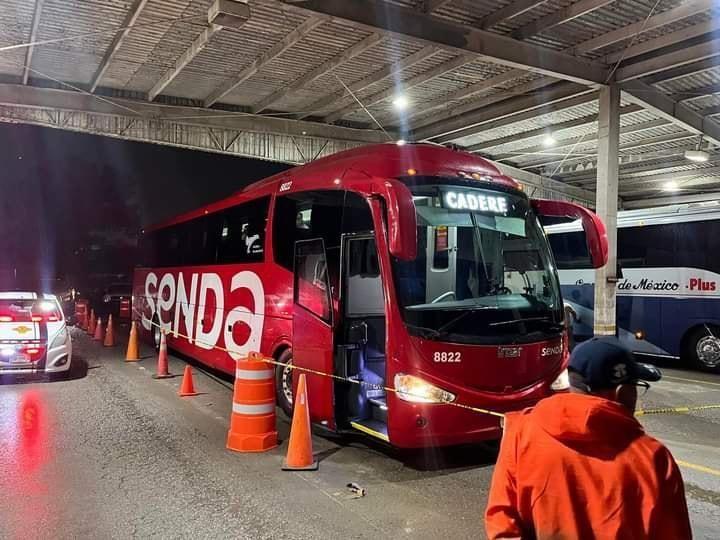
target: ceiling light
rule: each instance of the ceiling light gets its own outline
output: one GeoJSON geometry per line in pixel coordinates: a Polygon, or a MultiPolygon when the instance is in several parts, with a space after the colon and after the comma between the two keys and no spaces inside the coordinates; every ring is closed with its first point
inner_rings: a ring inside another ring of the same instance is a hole
{"type": "Polygon", "coordinates": [[[664,184],[663,189],[664,191],[673,192],[678,191],[679,187],[678,183],[675,181],[669,181],[664,184]]]}
{"type": "Polygon", "coordinates": [[[552,133],[548,133],[543,139],[542,144],[546,147],[554,146],[555,145],[557,141],[553,135],[552,133]]]}
{"type": "Polygon", "coordinates": [[[399,95],[393,99],[392,103],[395,108],[400,111],[404,110],[408,107],[409,103],[407,97],[403,95],[399,95]]]}
{"type": "Polygon", "coordinates": [[[396,143],[398,146],[402,146],[406,144],[406,141],[404,139],[400,139],[396,141],[396,143]]]}
{"type": "Polygon", "coordinates": [[[686,150],[684,153],[684,157],[690,161],[699,162],[707,162],[709,158],[709,153],[706,151],[698,149],[693,150],[686,150]]]}

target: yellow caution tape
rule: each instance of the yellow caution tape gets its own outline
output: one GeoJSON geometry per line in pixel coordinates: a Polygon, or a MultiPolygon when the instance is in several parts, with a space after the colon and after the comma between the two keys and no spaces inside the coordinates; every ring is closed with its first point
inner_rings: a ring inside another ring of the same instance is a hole
{"type": "MultiPolygon", "coordinates": [[[[400,393],[397,389],[388,386],[370,383],[312,369],[283,363],[267,357],[263,357],[263,361],[272,365],[291,369],[340,381],[383,390],[392,393],[400,393]]],[[[720,404],[716,405],[710,405],[679,407],[672,407],[640,410],[635,412],[635,416],[642,416],[660,414],[679,414],[705,410],[720,409],[720,404]]],[[[452,401],[441,401],[440,403],[504,419],[505,414],[452,401]]],[[[240,352],[193,339],[195,343],[201,343],[211,348],[231,354],[236,354],[240,352]]],[[[192,339],[188,336],[172,330],[170,333],[188,340],[192,339]]],[[[159,327],[163,332],[167,333],[161,325],[149,320],[151,325],[159,327]]],[[[401,392],[406,395],[416,395],[408,392],[401,392]]],[[[143,315],[136,311],[136,315],[143,315]]],[[[420,394],[416,397],[425,397],[420,394]]]]}

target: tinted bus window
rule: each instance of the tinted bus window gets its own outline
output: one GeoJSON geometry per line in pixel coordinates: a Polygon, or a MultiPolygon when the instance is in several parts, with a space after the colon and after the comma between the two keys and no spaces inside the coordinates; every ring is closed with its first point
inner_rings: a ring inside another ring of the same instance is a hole
{"type": "Polygon", "coordinates": [[[264,248],[266,224],[269,201],[269,196],[226,209],[218,215],[219,221],[217,232],[217,264],[261,262],[264,260],[264,248]]]}
{"type": "Polygon", "coordinates": [[[677,266],[703,269],[720,274],[720,221],[711,221],[680,223],[672,225],[676,228],[677,266]]]}
{"type": "Polygon", "coordinates": [[[289,195],[277,198],[274,214],[273,235],[274,256],[277,263],[289,270],[293,269],[295,241],[322,238],[328,255],[328,262],[332,270],[338,262],[337,257],[339,253],[343,208],[345,195],[343,191],[313,191],[289,195]]]}
{"type": "Polygon", "coordinates": [[[592,265],[584,231],[578,231],[576,232],[549,234],[548,237],[558,269],[587,269],[592,268],[592,265]]]}
{"type": "Polygon", "coordinates": [[[676,257],[675,234],[678,224],[669,224],[665,225],[658,225],[635,227],[626,227],[618,229],[618,259],[622,267],[627,268],[658,267],[667,267],[676,266],[676,257]]]}

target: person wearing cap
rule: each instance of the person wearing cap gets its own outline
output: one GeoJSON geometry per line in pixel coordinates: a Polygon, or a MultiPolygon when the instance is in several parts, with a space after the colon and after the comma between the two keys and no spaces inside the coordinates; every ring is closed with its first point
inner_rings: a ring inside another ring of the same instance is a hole
{"type": "Polygon", "coordinates": [[[667,448],[646,433],[634,415],[639,389],[646,390],[651,382],[660,380],[661,374],[655,367],[636,362],[630,352],[613,336],[592,339],[576,347],[571,356],[569,367],[570,392],[558,394],[540,401],[534,408],[506,415],[504,435],[492,481],[486,513],[486,530],[489,538],[582,539],[682,540],[692,537],[682,478],[676,463],[667,448]]]}

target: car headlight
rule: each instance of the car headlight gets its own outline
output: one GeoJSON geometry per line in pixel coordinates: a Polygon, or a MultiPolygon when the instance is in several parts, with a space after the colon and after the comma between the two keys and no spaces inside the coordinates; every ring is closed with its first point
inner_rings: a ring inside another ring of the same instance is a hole
{"type": "Polygon", "coordinates": [[[569,389],[569,377],[568,370],[565,368],[551,385],[551,389],[554,391],[564,391],[569,389]]]}
{"type": "Polygon", "coordinates": [[[457,397],[453,394],[412,375],[398,374],[394,377],[394,384],[398,397],[405,401],[417,403],[446,403],[454,401],[457,397]]]}
{"type": "Polygon", "coordinates": [[[103,302],[105,303],[109,303],[111,300],[111,296],[109,295],[105,295],[103,298],[103,302]]]}
{"type": "Polygon", "coordinates": [[[56,336],[53,340],[51,344],[50,348],[54,348],[62,346],[66,343],[68,336],[67,328],[63,328],[56,336]]]}

